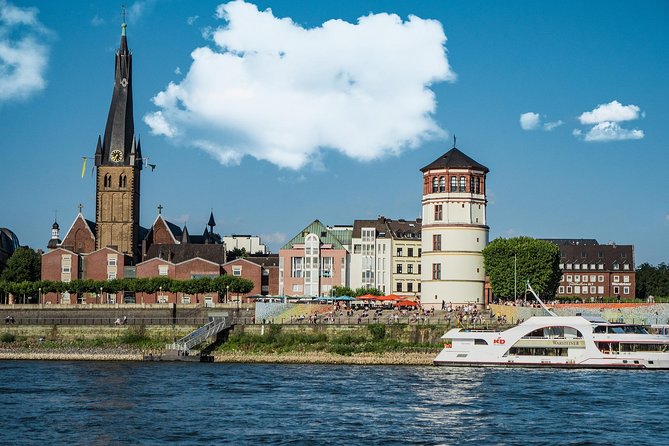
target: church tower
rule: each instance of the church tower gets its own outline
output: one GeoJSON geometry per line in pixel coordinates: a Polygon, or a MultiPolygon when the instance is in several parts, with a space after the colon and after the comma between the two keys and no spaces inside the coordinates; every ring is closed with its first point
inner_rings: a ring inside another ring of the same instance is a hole
{"type": "Polygon", "coordinates": [[[126,34],[126,24],[123,22],[119,49],[115,55],[115,72],[113,93],[103,139],[98,137],[95,159],[97,169],[96,186],[96,249],[109,246],[129,256],[138,261],[140,256],[139,239],[140,174],[143,162],[141,152],[140,142],[135,139],[132,96],[132,55],[128,48],[126,34]]]}
{"type": "Polygon", "coordinates": [[[486,175],[489,169],[475,161],[456,148],[454,143],[454,147],[430,164],[422,168],[423,178],[422,211],[421,304],[426,307],[440,307],[442,303],[464,304],[469,303],[482,305],[484,301],[485,274],[482,251],[488,243],[489,228],[486,223],[486,175]]]}

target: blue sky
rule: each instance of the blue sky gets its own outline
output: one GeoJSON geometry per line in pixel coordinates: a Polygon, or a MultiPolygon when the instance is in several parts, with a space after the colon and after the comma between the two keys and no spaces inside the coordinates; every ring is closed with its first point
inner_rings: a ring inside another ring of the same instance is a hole
{"type": "MultiPolygon", "coordinates": [[[[315,218],[331,226],[382,216],[411,219],[420,216],[421,168],[451,148],[453,133],[461,150],[489,168],[488,185],[490,237],[592,238],[635,246],[637,264],[669,262],[669,166],[668,141],[669,5],[666,1],[517,2],[265,1],[228,4],[214,1],[148,0],[128,3],[128,43],[133,52],[135,128],[141,138],[143,154],[159,167],[142,172],[141,225],[150,226],[161,203],[166,217],[196,233],[203,230],[212,208],[221,234],[259,234],[274,251],[315,218]]],[[[14,230],[24,245],[45,249],[56,211],[63,232],[68,229],[82,202],[86,218],[95,220],[94,181],[90,174],[81,179],[81,156],[93,156],[98,135],[103,132],[112,91],[114,54],[120,35],[120,7],[109,1],[53,2],[0,0],[0,187],[3,192],[0,225],[14,230]]]]}

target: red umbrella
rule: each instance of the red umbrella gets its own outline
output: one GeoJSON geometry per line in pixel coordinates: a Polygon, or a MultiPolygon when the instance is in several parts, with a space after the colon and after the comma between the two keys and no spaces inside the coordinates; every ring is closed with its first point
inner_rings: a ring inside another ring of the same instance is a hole
{"type": "Polygon", "coordinates": [[[395,306],[400,307],[416,307],[417,305],[417,303],[413,301],[409,300],[399,300],[395,305],[395,306]]]}
{"type": "Polygon", "coordinates": [[[378,300],[378,296],[373,295],[369,294],[364,294],[366,295],[358,296],[357,299],[362,300],[378,300]]]}
{"type": "Polygon", "coordinates": [[[398,301],[405,299],[404,297],[392,294],[389,295],[380,297],[379,296],[378,300],[391,301],[389,300],[398,301]]]}

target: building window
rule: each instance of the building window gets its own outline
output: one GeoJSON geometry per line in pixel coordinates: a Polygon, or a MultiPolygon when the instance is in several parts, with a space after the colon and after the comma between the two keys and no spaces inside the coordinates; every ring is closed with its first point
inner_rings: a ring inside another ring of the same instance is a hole
{"type": "Polygon", "coordinates": [[[604,269],[604,265],[602,264],[598,264],[598,268],[599,270],[603,270],[604,269]]]}
{"type": "Polygon", "coordinates": [[[574,282],[579,283],[580,281],[580,277],[581,279],[580,275],[575,275],[574,278],[574,282]]]}
{"type": "Polygon", "coordinates": [[[183,295],[185,296],[182,296],[181,301],[182,304],[190,304],[191,302],[191,296],[187,295],[183,295]]]}
{"type": "Polygon", "coordinates": [[[168,265],[159,265],[158,268],[159,276],[167,276],[168,274],[168,265]]]}
{"type": "Polygon", "coordinates": [[[461,176],[459,180],[459,192],[466,192],[466,178],[463,176],[461,176]]]}
{"type": "Polygon", "coordinates": [[[435,280],[441,280],[441,264],[439,263],[435,263],[433,264],[432,265],[432,279],[435,280]]]}
{"type": "Polygon", "coordinates": [[[407,248],[407,256],[409,257],[413,257],[413,248],[407,248]]]}
{"type": "Polygon", "coordinates": [[[629,264],[624,264],[623,267],[624,270],[629,270],[629,264]]]}
{"type": "Polygon", "coordinates": [[[439,192],[445,192],[446,190],[446,183],[445,176],[444,178],[443,176],[439,178],[439,192]]]}
{"type": "Polygon", "coordinates": [[[441,235],[439,234],[434,234],[433,237],[433,251],[440,251],[441,249],[441,235]]]}
{"type": "Polygon", "coordinates": [[[432,193],[434,193],[438,192],[438,178],[436,177],[434,177],[432,181],[432,193]]]}
{"type": "Polygon", "coordinates": [[[619,270],[620,268],[619,264],[618,263],[614,263],[613,266],[613,270],[619,270]]]}
{"type": "Polygon", "coordinates": [[[566,277],[566,281],[571,283],[572,281],[572,275],[567,275],[566,277]]]}
{"type": "Polygon", "coordinates": [[[409,274],[413,274],[413,264],[408,264],[407,267],[407,273],[409,274]]]}
{"type": "Polygon", "coordinates": [[[574,268],[575,270],[579,270],[580,268],[580,264],[574,264],[574,268]]]}
{"type": "Polygon", "coordinates": [[[559,286],[559,290],[558,293],[560,294],[564,294],[564,286],[559,286]]]}
{"type": "Polygon", "coordinates": [[[582,267],[583,270],[588,270],[588,266],[587,264],[583,264],[582,267]]]}
{"type": "Polygon", "coordinates": [[[566,269],[570,270],[571,268],[572,270],[572,265],[573,264],[569,263],[566,265],[566,269]]]}
{"type": "Polygon", "coordinates": [[[434,217],[435,221],[440,221],[442,220],[443,212],[443,208],[441,204],[438,204],[434,206],[434,217]]]}
{"type": "Polygon", "coordinates": [[[604,293],[604,287],[602,286],[598,286],[597,289],[597,293],[601,295],[604,293]]]}
{"type": "Polygon", "coordinates": [[[411,283],[407,283],[407,292],[413,292],[413,283],[409,282],[411,283]]]}
{"type": "Polygon", "coordinates": [[[559,269],[562,269],[560,270],[564,269],[564,264],[560,263],[559,265],[559,269]]]}
{"type": "Polygon", "coordinates": [[[568,294],[572,294],[572,286],[567,286],[566,289],[566,293],[568,294]]]}
{"type": "Polygon", "coordinates": [[[104,187],[107,188],[111,187],[111,182],[112,182],[110,174],[106,174],[104,178],[104,187]]]}
{"type": "Polygon", "coordinates": [[[623,287],[623,294],[630,294],[630,288],[628,287],[623,287]]]}
{"type": "Polygon", "coordinates": [[[400,263],[399,262],[396,266],[396,271],[399,275],[400,274],[402,273],[402,264],[400,263]]]}
{"type": "Polygon", "coordinates": [[[619,283],[620,281],[620,280],[618,275],[614,275],[613,278],[613,283],[619,283]]]}
{"type": "Polygon", "coordinates": [[[596,292],[596,287],[594,286],[590,286],[590,292],[591,294],[595,294],[596,292]]]}
{"type": "Polygon", "coordinates": [[[111,280],[116,279],[116,273],[114,272],[109,272],[108,275],[108,280],[111,280]]]}
{"type": "Polygon", "coordinates": [[[575,285],[577,286],[574,286],[574,294],[580,294],[581,290],[581,287],[579,285],[575,285]]]}
{"type": "Polygon", "coordinates": [[[595,270],[596,269],[596,265],[594,264],[590,264],[590,268],[591,270],[595,270]]]}
{"type": "Polygon", "coordinates": [[[333,270],[334,258],[332,257],[324,257],[322,260],[322,265],[321,276],[325,278],[331,278],[333,275],[333,270]]]}
{"type": "Polygon", "coordinates": [[[603,283],[604,281],[604,276],[602,275],[598,275],[597,280],[598,282],[603,283]]]}
{"type": "Polygon", "coordinates": [[[475,182],[475,192],[476,194],[480,194],[480,178],[478,177],[476,177],[475,182]]]}
{"type": "Polygon", "coordinates": [[[596,282],[596,277],[595,275],[591,275],[589,276],[590,282],[594,282],[592,283],[596,282]]]}
{"type": "Polygon", "coordinates": [[[613,289],[614,294],[617,294],[615,295],[619,294],[620,290],[619,292],[619,286],[614,286],[613,289]]]}
{"type": "Polygon", "coordinates": [[[235,276],[240,277],[242,274],[242,267],[240,266],[233,266],[232,269],[233,276],[235,276]]]}
{"type": "Polygon", "coordinates": [[[397,282],[396,285],[396,291],[398,292],[402,292],[403,290],[402,284],[401,282],[397,282]]]}
{"type": "Polygon", "coordinates": [[[115,255],[108,255],[107,261],[108,259],[108,266],[116,266],[117,264],[117,256],[115,255]]]}
{"type": "Polygon", "coordinates": [[[471,193],[474,193],[474,177],[472,176],[470,176],[470,182],[469,180],[470,186],[469,192],[471,193]]]}
{"type": "Polygon", "coordinates": [[[584,282],[588,282],[588,275],[583,275],[582,277],[582,281],[584,282]]]}
{"type": "Polygon", "coordinates": [[[301,278],[303,275],[303,258],[301,257],[291,257],[291,277],[296,278],[301,278]]]}
{"type": "Polygon", "coordinates": [[[457,192],[457,177],[453,176],[451,176],[450,179],[450,192],[457,192]]]}
{"type": "Polygon", "coordinates": [[[630,283],[630,277],[628,276],[623,276],[623,282],[626,283],[630,283]]]}

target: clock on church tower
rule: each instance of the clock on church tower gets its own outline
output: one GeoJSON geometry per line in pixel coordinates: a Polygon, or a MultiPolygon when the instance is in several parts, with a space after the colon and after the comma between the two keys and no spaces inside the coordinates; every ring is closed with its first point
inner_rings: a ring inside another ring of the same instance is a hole
{"type": "Polygon", "coordinates": [[[140,173],[142,169],[141,143],[135,139],[134,128],[132,96],[132,54],[128,48],[126,34],[126,24],[123,22],[119,49],[115,55],[115,64],[114,87],[104,135],[98,139],[95,157],[95,164],[97,168],[96,189],[96,249],[111,247],[133,258],[135,262],[139,260],[140,249],[139,228],[140,173]]]}

